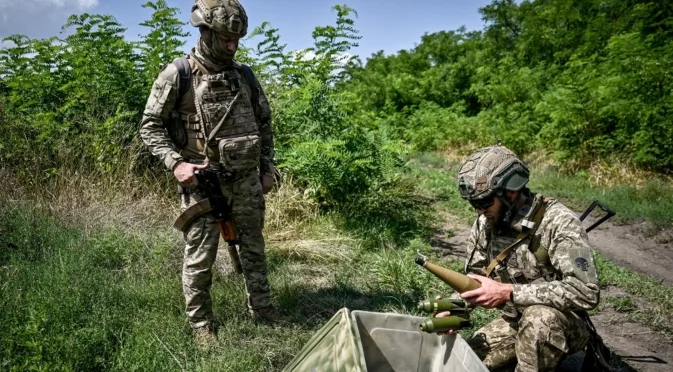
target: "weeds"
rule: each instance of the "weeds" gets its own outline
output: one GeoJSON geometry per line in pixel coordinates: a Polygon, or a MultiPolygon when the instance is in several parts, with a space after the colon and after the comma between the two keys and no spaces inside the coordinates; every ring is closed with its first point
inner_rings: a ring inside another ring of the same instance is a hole
{"type": "Polygon", "coordinates": [[[549,171],[535,174],[531,178],[531,188],[545,194],[560,198],[570,206],[577,210],[583,210],[594,200],[599,200],[618,213],[613,219],[622,223],[647,220],[659,227],[667,227],[673,225],[673,187],[668,183],[655,179],[644,181],[640,187],[629,185],[617,185],[609,187],[600,187],[592,185],[587,174],[582,172],[572,175],[564,175],[558,172],[549,171]]]}
{"type": "Polygon", "coordinates": [[[9,370],[47,369],[52,370],[280,370],[316,331],[341,307],[378,311],[406,311],[413,308],[427,280],[412,261],[413,248],[397,254],[391,248],[365,248],[359,235],[342,230],[344,215],[319,212],[318,204],[295,189],[289,181],[282,183],[267,201],[267,236],[271,286],[274,300],[297,322],[292,327],[271,327],[256,323],[247,316],[242,280],[215,273],[212,294],[216,321],[220,324],[219,345],[213,353],[200,352],[195,346],[184,314],[181,284],[181,238],[170,227],[179,201],[156,196],[134,199],[114,192],[114,184],[104,189],[83,180],[65,184],[30,206],[18,192],[14,201],[4,200],[0,205],[0,294],[4,300],[0,305],[0,365],[9,370]]]}
{"type": "Polygon", "coordinates": [[[600,254],[596,252],[596,262],[601,286],[615,285],[636,297],[633,299],[629,297],[613,298],[608,299],[608,303],[618,311],[623,312],[629,312],[629,316],[633,319],[649,326],[654,330],[663,331],[669,338],[673,338],[673,324],[669,321],[673,315],[673,287],[661,285],[661,283],[651,278],[632,272],[625,268],[619,267],[610,262],[600,254]]]}
{"type": "MultiPolygon", "coordinates": [[[[657,228],[673,227],[673,186],[668,178],[633,169],[629,171],[619,170],[617,166],[610,168],[606,165],[594,165],[596,169],[601,168],[603,174],[592,179],[591,172],[581,171],[571,174],[559,172],[540,158],[529,161],[533,164],[529,186],[533,191],[560,199],[571,208],[580,212],[590,205],[593,200],[599,200],[617,213],[613,220],[622,223],[644,221],[650,221],[657,228]],[[636,179],[640,180],[635,184],[628,183],[636,179]]],[[[444,154],[443,161],[435,155],[422,154],[409,160],[411,178],[418,179],[419,188],[427,195],[439,202],[439,206],[452,215],[461,223],[470,223],[474,217],[474,211],[458,195],[456,183],[461,157],[454,153],[444,154]]]]}

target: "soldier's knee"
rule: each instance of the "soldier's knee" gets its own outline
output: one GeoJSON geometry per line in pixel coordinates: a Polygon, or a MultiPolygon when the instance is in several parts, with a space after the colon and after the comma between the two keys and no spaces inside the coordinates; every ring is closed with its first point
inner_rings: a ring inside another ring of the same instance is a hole
{"type": "Polygon", "coordinates": [[[551,307],[540,305],[534,305],[525,309],[519,322],[519,337],[523,333],[527,338],[531,338],[539,340],[543,338],[549,337],[550,330],[554,329],[563,332],[562,327],[564,317],[563,313],[558,310],[551,307]]]}
{"type": "Polygon", "coordinates": [[[554,308],[548,306],[540,305],[534,305],[524,309],[521,320],[519,321],[519,325],[526,324],[531,322],[536,323],[541,323],[548,324],[561,322],[564,318],[564,314],[560,311],[554,308]]]}
{"type": "Polygon", "coordinates": [[[562,312],[556,309],[545,306],[531,306],[525,310],[519,323],[519,331],[517,335],[516,345],[517,357],[520,361],[533,363],[538,365],[555,366],[558,361],[569,349],[565,329],[565,318],[562,312]]]}

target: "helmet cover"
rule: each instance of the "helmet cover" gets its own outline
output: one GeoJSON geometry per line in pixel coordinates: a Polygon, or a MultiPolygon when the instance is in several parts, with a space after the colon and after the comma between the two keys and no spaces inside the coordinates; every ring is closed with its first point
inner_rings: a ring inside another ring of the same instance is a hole
{"type": "Polygon", "coordinates": [[[529,170],[517,156],[510,150],[503,146],[498,145],[484,148],[472,153],[460,168],[458,186],[462,198],[468,200],[484,199],[494,195],[501,195],[506,191],[518,191],[524,188],[529,179],[529,170]]]}
{"type": "Polygon", "coordinates": [[[236,0],[196,0],[192,7],[190,22],[194,27],[206,27],[220,33],[236,38],[242,38],[247,34],[248,22],[248,18],[242,5],[236,0]]]}

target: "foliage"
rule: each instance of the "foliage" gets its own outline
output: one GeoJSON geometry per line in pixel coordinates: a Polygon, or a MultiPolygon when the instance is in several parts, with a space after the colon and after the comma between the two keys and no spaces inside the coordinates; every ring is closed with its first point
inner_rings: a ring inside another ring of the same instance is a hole
{"type": "Polygon", "coordinates": [[[587,166],[597,158],[621,157],[640,166],[666,172],[673,170],[673,134],[668,116],[671,108],[671,24],[673,17],[673,5],[656,1],[593,0],[580,2],[572,0],[530,1],[496,0],[480,10],[487,25],[483,32],[467,32],[463,29],[426,34],[415,48],[387,56],[380,53],[371,57],[363,67],[357,66],[348,70],[352,78],[344,87],[357,96],[366,110],[371,110],[381,117],[381,125],[421,150],[430,150],[472,142],[482,146],[495,143],[496,138],[522,155],[537,149],[550,152],[560,161],[573,166],[587,166]]]}
{"type": "MultiPolygon", "coordinates": [[[[0,51],[0,74],[3,78],[3,120],[8,121],[9,135],[0,140],[4,160],[13,160],[13,170],[20,174],[22,169],[36,170],[30,175],[40,183],[65,169],[69,171],[94,171],[109,175],[130,170],[137,176],[153,180],[160,179],[161,166],[150,160],[148,151],[138,142],[137,129],[148,89],[162,66],[181,54],[185,34],[176,8],[168,7],[164,0],[142,4],[153,11],[151,18],[140,24],[148,30],[139,42],[127,42],[122,35],[124,29],[112,16],[85,14],[71,16],[63,29],[68,36],[63,39],[32,40],[18,34],[8,39],[15,45],[0,51]],[[154,169],[149,177],[144,169],[148,165],[154,169]]],[[[238,59],[253,66],[273,105],[278,167],[289,175],[326,210],[336,210],[353,218],[392,222],[395,237],[420,228],[416,219],[423,216],[413,196],[414,188],[399,183],[402,150],[397,142],[382,134],[356,110],[355,96],[338,88],[338,83],[346,79],[346,67],[360,64],[349,52],[360,37],[353,18],[358,13],[346,5],[337,5],[332,8],[336,14],[336,24],[316,27],[313,33],[314,46],[300,51],[287,51],[276,28],[265,22],[254,30],[251,37],[262,38],[253,49],[241,44],[237,55],[238,59]],[[380,204],[378,194],[387,196],[388,204],[380,204]],[[400,206],[397,210],[386,209],[391,205],[400,206]]]]}
{"type": "Polygon", "coordinates": [[[258,37],[262,38],[253,50],[257,60],[253,62],[267,79],[266,83],[276,83],[286,88],[299,87],[305,84],[310,80],[316,80],[330,86],[345,79],[346,75],[345,67],[359,66],[359,59],[349,53],[350,49],[358,46],[357,40],[361,39],[356,28],[354,19],[350,18],[351,14],[357,15],[356,11],[346,5],[336,5],[332,8],[337,14],[335,25],[317,26],[313,32],[314,46],[305,49],[290,52],[286,51],[286,44],[281,44],[279,30],[271,26],[269,22],[264,22],[251,33],[251,38],[258,37]]]}
{"type": "Polygon", "coordinates": [[[428,215],[421,211],[422,205],[415,196],[415,188],[404,184],[399,177],[404,149],[375,127],[365,124],[363,118],[358,115],[354,96],[337,88],[336,83],[345,79],[345,66],[359,63],[348,52],[359,38],[350,15],[356,12],[346,5],[332,8],[337,12],[336,26],[318,26],[313,33],[315,46],[299,52],[286,52],[276,29],[265,22],[252,33],[263,38],[252,52],[259,58],[255,63],[274,100],[274,127],[279,168],[292,176],[305,190],[305,194],[314,198],[326,210],[335,210],[349,217],[347,227],[364,232],[361,227],[367,223],[387,232],[381,234],[380,240],[398,239],[401,235],[418,233],[428,215]]]}
{"type": "Polygon", "coordinates": [[[178,8],[174,8],[168,7],[165,0],[157,0],[156,3],[149,1],[141,6],[144,8],[149,8],[154,11],[151,19],[140,23],[140,25],[149,29],[149,32],[144,36],[139,44],[141,63],[145,83],[150,84],[154,81],[160,70],[165,64],[184,54],[180,49],[185,45],[184,39],[191,34],[183,31],[183,26],[188,23],[182,22],[177,18],[179,12],[178,8]]]}
{"type": "Polygon", "coordinates": [[[147,71],[156,72],[164,59],[180,54],[176,49],[183,44],[176,38],[186,36],[176,29],[180,24],[174,17],[176,9],[167,7],[163,0],[149,2],[144,5],[155,10],[153,18],[142,25],[152,28],[150,32],[140,43],[127,42],[123,36],[124,28],[110,15],[84,14],[71,16],[63,27],[64,40],[54,37],[42,40],[28,38],[21,35],[14,35],[4,39],[14,45],[0,50],[0,72],[4,87],[2,96],[3,118],[7,129],[0,143],[0,159],[14,165],[19,174],[31,172],[38,182],[47,179],[59,169],[67,168],[73,171],[95,170],[111,173],[125,168],[124,159],[130,158],[129,148],[137,133],[137,126],[149,86],[147,71]]]}

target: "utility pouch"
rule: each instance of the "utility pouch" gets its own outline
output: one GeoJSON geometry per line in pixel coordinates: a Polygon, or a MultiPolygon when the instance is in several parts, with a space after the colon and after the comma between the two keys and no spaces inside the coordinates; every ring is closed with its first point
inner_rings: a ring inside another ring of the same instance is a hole
{"type": "Polygon", "coordinates": [[[241,137],[218,139],[218,146],[220,157],[220,162],[226,171],[233,172],[240,172],[250,170],[257,167],[259,164],[261,152],[261,141],[259,135],[250,135],[241,137]]]}
{"type": "Polygon", "coordinates": [[[166,127],[169,137],[177,149],[181,149],[185,147],[188,141],[185,126],[181,119],[181,115],[176,111],[172,112],[167,124],[166,127]]]}

